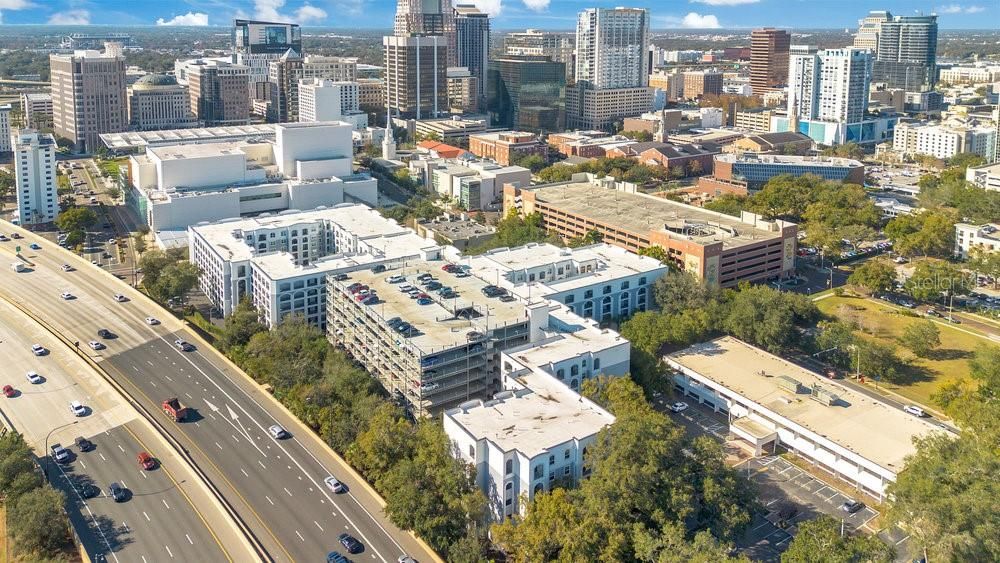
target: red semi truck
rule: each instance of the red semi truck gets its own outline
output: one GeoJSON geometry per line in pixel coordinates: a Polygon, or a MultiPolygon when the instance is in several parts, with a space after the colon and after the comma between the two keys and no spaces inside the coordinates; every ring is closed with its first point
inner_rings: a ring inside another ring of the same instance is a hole
{"type": "Polygon", "coordinates": [[[188,416],[188,408],[181,405],[177,398],[171,398],[163,401],[162,406],[164,413],[172,417],[177,422],[183,421],[188,416]]]}

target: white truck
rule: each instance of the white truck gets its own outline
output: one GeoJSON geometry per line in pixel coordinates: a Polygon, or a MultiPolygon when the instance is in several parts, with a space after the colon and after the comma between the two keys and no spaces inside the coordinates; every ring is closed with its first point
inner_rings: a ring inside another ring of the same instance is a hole
{"type": "Polygon", "coordinates": [[[19,262],[15,262],[11,263],[11,268],[14,272],[18,272],[19,273],[24,271],[25,267],[25,266],[22,262],[18,261],[19,262]]]}

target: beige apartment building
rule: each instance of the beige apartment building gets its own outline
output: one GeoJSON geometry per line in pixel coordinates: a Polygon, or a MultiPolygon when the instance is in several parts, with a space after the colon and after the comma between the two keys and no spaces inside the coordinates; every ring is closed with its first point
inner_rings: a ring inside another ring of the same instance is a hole
{"type": "Polygon", "coordinates": [[[110,53],[93,50],[77,51],[70,55],[50,55],[50,72],[53,120],[53,129],[56,135],[73,141],[75,150],[79,152],[92,152],[100,146],[99,134],[121,132],[127,128],[126,69],[125,58],[111,49],[110,53]]]}
{"type": "Polygon", "coordinates": [[[247,84],[249,80],[249,67],[216,60],[192,61],[187,67],[187,76],[191,109],[202,125],[208,127],[215,126],[244,125],[249,123],[250,103],[247,93],[247,84]]]}

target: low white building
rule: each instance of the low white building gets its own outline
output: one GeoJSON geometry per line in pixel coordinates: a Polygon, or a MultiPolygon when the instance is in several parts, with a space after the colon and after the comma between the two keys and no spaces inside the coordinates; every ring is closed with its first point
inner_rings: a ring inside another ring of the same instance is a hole
{"type": "Polygon", "coordinates": [[[966,180],[976,186],[985,190],[1000,191],[1000,163],[996,163],[975,167],[969,167],[966,171],[966,180]]]}
{"type": "Polygon", "coordinates": [[[304,79],[299,82],[298,114],[300,122],[344,121],[352,124],[355,130],[365,130],[368,126],[368,114],[359,109],[359,83],[349,81],[336,81],[317,78],[304,79]]]}
{"type": "Polygon", "coordinates": [[[126,191],[126,200],[149,225],[163,246],[186,242],[186,227],[206,221],[216,221],[252,214],[335,205],[346,202],[377,204],[377,181],[368,175],[353,173],[353,156],[352,125],[341,122],[275,124],[275,140],[244,140],[232,142],[147,146],[144,154],[131,156],[129,161],[131,185],[126,191]]]}
{"type": "Polygon", "coordinates": [[[249,296],[269,326],[275,326],[288,314],[300,314],[316,326],[326,327],[326,275],[370,268],[378,264],[391,266],[409,259],[437,253],[438,246],[364,205],[343,204],[334,207],[300,211],[291,210],[275,215],[267,214],[251,218],[229,220],[192,226],[187,231],[190,260],[201,268],[200,287],[224,316],[228,316],[243,297],[249,296]]]}
{"type": "Polygon", "coordinates": [[[954,254],[964,259],[968,258],[971,248],[978,247],[990,253],[1000,251],[1000,223],[994,223],[979,225],[973,225],[959,222],[955,227],[955,243],[954,254]]]}
{"type": "Polygon", "coordinates": [[[510,184],[521,186],[529,186],[531,182],[531,170],[516,165],[504,166],[489,160],[426,158],[410,160],[409,167],[412,175],[431,191],[450,198],[467,210],[497,209],[502,201],[503,185],[510,184]]]}
{"type": "Polygon", "coordinates": [[[699,109],[701,124],[701,128],[716,128],[724,126],[724,114],[722,108],[708,107],[699,109]]]}
{"type": "Polygon", "coordinates": [[[51,94],[47,93],[21,93],[20,95],[23,119],[25,127],[32,128],[50,127],[53,121],[53,107],[51,94]]]}
{"type": "Polygon", "coordinates": [[[653,308],[652,284],[667,272],[667,266],[655,259],[631,253],[624,249],[604,243],[575,248],[561,248],[555,245],[533,243],[515,248],[498,248],[476,256],[456,256],[455,260],[469,265],[473,274],[524,299],[543,297],[564,304],[577,315],[602,321],[614,318],[624,318],[634,313],[653,308]]]}
{"type": "Polygon", "coordinates": [[[466,402],[444,412],[443,425],[460,459],[475,466],[477,483],[487,498],[491,517],[495,522],[523,512],[527,503],[539,492],[552,490],[553,486],[571,486],[590,473],[586,463],[587,449],[600,431],[615,421],[611,414],[576,391],[571,381],[600,374],[623,375],[629,371],[629,342],[613,331],[599,329],[593,321],[586,321],[553,303],[549,315],[549,330],[526,345],[506,350],[500,354],[504,390],[488,401],[476,400],[466,402]]]}
{"type": "Polygon", "coordinates": [[[673,369],[676,392],[716,411],[729,414],[729,432],[750,444],[758,455],[783,448],[797,453],[823,470],[878,498],[883,498],[887,488],[903,468],[906,457],[917,452],[913,440],[944,430],[931,423],[741,341],[727,336],[681,350],[665,357],[666,364],[673,369]]]}
{"type": "Polygon", "coordinates": [[[893,134],[893,150],[900,154],[910,156],[921,154],[929,155],[942,159],[947,159],[961,153],[969,153],[981,155],[989,162],[995,159],[997,127],[977,123],[962,124],[898,123],[893,134]]]}
{"type": "Polygon", "coordinates": [[[34,129],[20,129],[12,136],[14,173],[16,181],[17,209],[13,218],[14,223],[22,225],[40,224],[54,221],[60,210],[57,197],[56,164],[55,159],[56,142],[52,134],[40,134],[34,129]]]}

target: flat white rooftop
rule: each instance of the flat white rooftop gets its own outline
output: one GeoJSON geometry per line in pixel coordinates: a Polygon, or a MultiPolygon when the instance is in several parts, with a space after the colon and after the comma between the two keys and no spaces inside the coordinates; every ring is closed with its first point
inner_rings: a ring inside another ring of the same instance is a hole
{"type": "Polygon", "coordinates": [[[615,418],[609,413],[590,401],[582,397],[548,374],[533,372],[524,377],[527,389],[500,393],[493,400],[468,402],[444,413],[477,439],[487,439],[503,451],[518,451],[530,459],[546,452],[550,448],[578,439],[589,437],[614,422],[615,418]]]}
{"type": "Polygon", "coordinates": [[[184,159],[207,158],[228,155],[242,155],[246,154],[240,149],[246,144],[242,141],[223,141],[216,143],[204,143],[200,144],[194,143],[149,147],[146,153],[151,153],[161,160],[166,161],[184,159]]]}
{"type": "Polygon", "coordinates": [[[913,440],[942,430],[928,421],[910,415],[831,380],[734,338],[727,336],[693,346],[666,356],[667,363],[675,363],[756,403],[789,420],[891,471],[898,472],[903,468],[904,457],[915,452],[913,440]],[[781,376],[792,377],[808,389],[818,386],[840,397],[836,404],[829,406],[811,399],[808,392],[794,393],[781,386],[781,376]]]}
{"type": "Polygon", "coordinates": [[[296,265],[292,254],[287,252],[275,252],[253,257],[251,262],[272,280],[281,280],[303,276],[321,275],[348,269],[352,269],[373,263],[377,258],[369,254],[350,255],[338,254],[327,256],[317,260],[307,265],[296,265]]]}
{"type": "Polygon", "coordinates": [[[275,135],[275,124],[254,124],[248,125],[177,129],[157,131],[108,133],[99,135],[102,141],[109,149],[127,150],[136,149],[151,145],[173,144],[187,142],[208,142],[256,138],[273,139],[275,135]]]}
{"type": "Polygon", "coordinates": [[[549,331],[545,339],[503,352],[527,368],[534,366],[544,369],[553,364],[591,352],[596,353],[619,346],[630,346],[629,342],[617,332],[609,329],[600,329],[596,321],[569,313],[564,306],[555,306],[550,311],[550,318],[554,318],[575,330],[571,332],[549,331]]]}

